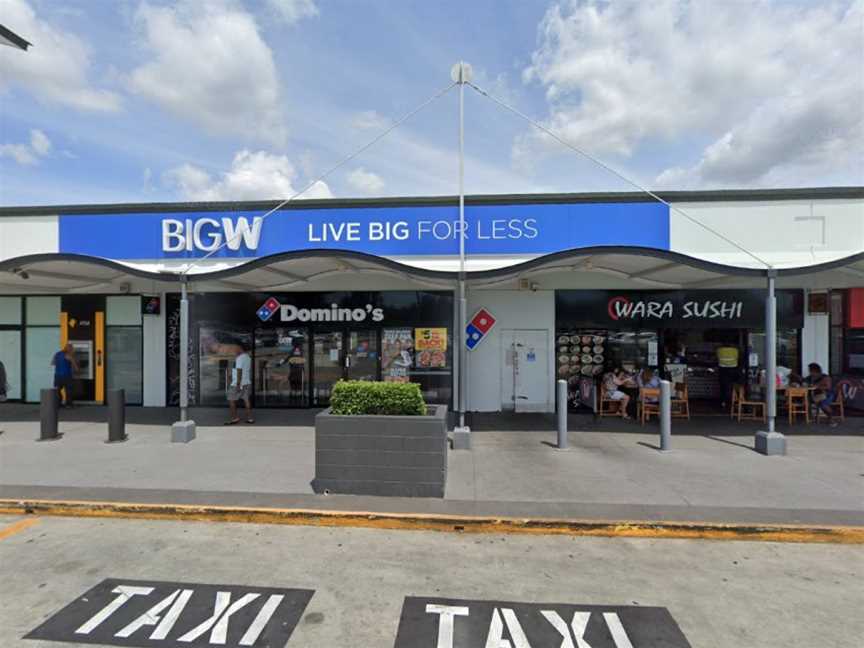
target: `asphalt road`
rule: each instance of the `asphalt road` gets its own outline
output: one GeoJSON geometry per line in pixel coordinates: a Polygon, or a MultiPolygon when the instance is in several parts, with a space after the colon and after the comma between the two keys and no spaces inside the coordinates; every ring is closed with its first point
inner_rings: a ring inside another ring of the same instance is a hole
{"type": "Polygon", "coordinates": [[[470,534],[190,522],[0,517],[0,647],[53,648],[106,640],[107,645],[173,646],[238,645],[276,646],[289,632],[288,647],[487,648],[628,648],[676,647],[759,648],[802,646],[860,647],[864,630],[863,550],[862,546],[470,534]],[[42,632],[74,643],[21,638],[41,625],[42,632]]]}

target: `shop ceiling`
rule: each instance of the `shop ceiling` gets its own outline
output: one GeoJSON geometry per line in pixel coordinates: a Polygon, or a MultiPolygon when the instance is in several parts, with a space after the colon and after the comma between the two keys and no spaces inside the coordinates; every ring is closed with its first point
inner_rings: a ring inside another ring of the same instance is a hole
{"type": "MultiPolygon", "coordinates": [[[[602,247],[561,252],[500,269],[467,273],[468,285],[476,289],[683,289],[762,288],[765,284],[766,270],[721,265],[666,251],[634,248],[602,247]]],[[[190,272],[188,280],[193,290],[204,291],[378,290],[422,288],[431,289],[451,289],[458,276],[456,272],[419,269],[386,259],[359,253],[320,250],[289,253],[256,259],[240,265],[215,271],[190,272]]],[[[95,293],[155,293],[177,291],[180,278],[176,271],[156,272],[96,257],[65,254],[41,254],[0,261],[0,294],[95,293]]],[[[777,271],[777,287],[821,289],[864,286],[864,256],[863,252],[840,260],[801,268],[785,268],[777,271]]]]}

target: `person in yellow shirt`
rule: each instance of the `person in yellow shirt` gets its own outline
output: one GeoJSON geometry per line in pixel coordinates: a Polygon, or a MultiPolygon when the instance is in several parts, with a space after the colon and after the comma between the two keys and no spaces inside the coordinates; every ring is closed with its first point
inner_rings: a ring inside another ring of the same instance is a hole
{"type": "Polygon", "coordinates": [[[728,344],[723,344],[716,348],[716,353],[718,369],[718,377],[720,386],[721,398],[721,407],[725,409],[727,404],[731,398],[732,388],[739,376],[739,348],[728,344]]]}

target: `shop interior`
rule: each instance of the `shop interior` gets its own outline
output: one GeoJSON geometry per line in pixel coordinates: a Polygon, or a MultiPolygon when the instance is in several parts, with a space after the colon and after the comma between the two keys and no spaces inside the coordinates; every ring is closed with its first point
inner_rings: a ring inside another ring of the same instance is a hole
{"type": "MultiPolygon", "coordinates": [[[[719,329],[672,329],[633,331],[617,331],[601,329],[560,329],[557,336],[558,345],[557,352],[558,377],[568,379],[571,407],[590,406],[587,398],[592,392],[583,385],[586,381],[595,382],[607,371],[619,366],[635,377],[643,368],[653,368],[662,377],[674,383],[686,383],[692,412],[696,414],[729,415],[727,399],[732,384],[743,384],[752,397],[761,397],[764,386],[764,332],[760,330],[723,328],[719,329]],[[717,351],[722,347],[737,349],[737,366],[721,371],[717,351]]],[[[796,373],[800,371],[800,332],[796,329],[778,329],[777,366],[796,373]]]]}

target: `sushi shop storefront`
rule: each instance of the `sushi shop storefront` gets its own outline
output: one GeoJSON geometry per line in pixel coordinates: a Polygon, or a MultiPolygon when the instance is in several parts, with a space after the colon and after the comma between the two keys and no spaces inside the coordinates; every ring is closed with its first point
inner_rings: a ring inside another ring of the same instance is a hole
{"type": "MultiPolygon", "coordinates": [[[[556,377],[568,380],[570,403],[593,407],[598,377],[613,367],[621,367],[632,374],[649,367],[674,382],[686,384],[692,401],[702,404],[706,410],[717,409],[724,398],[719,355],[725,353],[730,356],[724,362],[732,372],[728,379],[757,391],[764,382],[764,347],[765,291],[757,289],[730,289],[726,290],[630,291],[613,290],[599,291],[556,290],[556,377]]],[[[801,370],[801,334],[804,318],[804,291],[796,289],[777,290],[778,324],[777,364],[798,374],[801,370]]]]}

